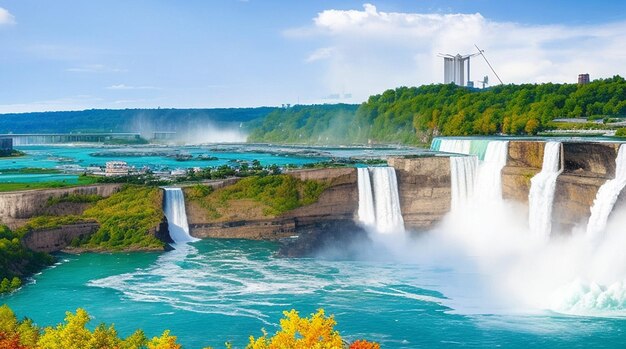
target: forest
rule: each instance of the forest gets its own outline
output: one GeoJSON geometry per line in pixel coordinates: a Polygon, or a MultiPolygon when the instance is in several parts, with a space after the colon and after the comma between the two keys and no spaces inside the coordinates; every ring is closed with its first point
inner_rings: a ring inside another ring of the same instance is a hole
{"type": "Polygon", "coordinates": [[[346,105],[300,106],[276,110],[268,115],[261,125],[254,128],[248,140],[252,142],[302,143],[321,144],[328,143],[351,144],[375,143],[426,144],[435,136],[491,135],[495,134],[518,135],[533,135],[539,132],[569,126],[553,120],[561,118],[581,118],[585,121],[600,119],[608,121],[626,116],[626,80],[618,75],[612,78],[596,80],[586,85],[549,83],[543,84],[504,85],[483,89],[472,89],[451,84],[426,85],[419,87],[399,87],[371,97],[358,107],[346,105]]]}
{"type": "Polygon", "coordinates": [[[125,109],[121,110],[107,109],[95,109],[80,111],[39,112],[12,114],[0,114],[0,133],[58,133],[81,132],[141,132],[142,128],[151,127],[155,124],[163,128],[158,131],[170,131],[174,128],[193,123],[211,122],[216,124],[249,122],[256,119],[263,118],[277,108],[267,107],[259,107],[257,108],[182,109],[125,109]]]}

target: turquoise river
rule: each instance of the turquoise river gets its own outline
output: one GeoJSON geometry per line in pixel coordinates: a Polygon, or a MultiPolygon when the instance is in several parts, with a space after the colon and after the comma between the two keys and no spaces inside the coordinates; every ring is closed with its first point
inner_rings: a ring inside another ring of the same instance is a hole
{"type": "Polygon", "coordinates": [[[544,312],[525,314],[490,313],[488,306],[481,305],[486,297],[476,285],[477,275],[453,269],[391,260],[286,259],[273,257],[276,247],[273,243],[235,240],[207,240],[179,246],[176,250],[160,254],[154,253],[59,255],[60,263],[36,276],[33,281],[14,294],[3,299],[21,316],[26,314],[42,326],[62,322],[65,311],[83,307],[94,317],[93,323],[114,323],[122,335],[126,335],[141,327],[151,336],[169,328],[186,348],[200,348],[209,345],[220,349],[228,339],[238,348],[244,347],[250,334],[259,335],[262,327],[273,333],[283,310],[295,308],[307,315],[320,307],[336,316],[338,328],[347,339],[367,338],[381,342],[384,348],[431,348],[435,347],[462,348],[593,348],[621,346],[625,342],[626,320],[619,319],[567,316],[544,312]]]}

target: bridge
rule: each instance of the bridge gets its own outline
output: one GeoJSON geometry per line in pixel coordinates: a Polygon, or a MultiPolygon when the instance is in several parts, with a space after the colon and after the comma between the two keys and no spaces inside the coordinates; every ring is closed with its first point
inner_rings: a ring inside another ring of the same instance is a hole
{"type": "Polygon", "coordinates": [[[0,139],[12,138],[13,142],[13,146],[29,145],[48,144],[75,143],[104,143],[113,140],[124,140],[131,141],[139,139],[141,137],[140,133],[130,132],[125,133],[58,133],[36,134],[0,134],[0,139]]]}

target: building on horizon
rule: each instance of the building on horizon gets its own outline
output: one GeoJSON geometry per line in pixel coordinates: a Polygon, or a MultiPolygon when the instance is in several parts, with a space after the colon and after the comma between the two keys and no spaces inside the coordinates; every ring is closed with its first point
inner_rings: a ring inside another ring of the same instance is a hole
{"type": "Polygon", "coordinates": [[[590,83],[590,77],[588,73],[583,73],[585,74],[579,74],[578,77],[578,84],[580,85],[584,85],[590,83]]]}

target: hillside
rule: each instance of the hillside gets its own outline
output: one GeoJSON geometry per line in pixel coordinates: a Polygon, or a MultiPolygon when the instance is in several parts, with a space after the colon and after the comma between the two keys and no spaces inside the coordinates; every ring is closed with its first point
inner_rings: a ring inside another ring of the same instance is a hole
{"type": "Polygon", "coordinates": [[[557,117],[598,119],[626,116],[626,80],[617,76],[612,78],[594,81],[587,85],[567,84],[532,84],[496,86],[488,89],[470,89],[453,85],[430,85],[410,88],[402,87],[372,96],[357,108],[339,105],[309,106],[298,106],[288,109],[282,109],[272,112],[261,125],[253,129],[249,140],[292,143],[365,143],[369,142],[413,144],[428,143],[434,134],[452,136],[501,134],[520,135],[531,135],[544,130],[573,126],[553,122],[557,117]]]}
{"type": "Polygon", "coordinates": [[[225,124],[247,122],[264,117],[277,108],[265,107],[256,108],[189,109],[126,109],[122,110],[102,109],[96,109],[79,111],[44,112],[13,114],[0,114],[0,133],[60,133],[81,131],[86,132],[148,132],[154,129],[161,131],[183,131],[193,127],[197,124],[203,124],[209,122],[218,126],[225,124]]]}

